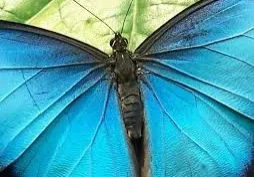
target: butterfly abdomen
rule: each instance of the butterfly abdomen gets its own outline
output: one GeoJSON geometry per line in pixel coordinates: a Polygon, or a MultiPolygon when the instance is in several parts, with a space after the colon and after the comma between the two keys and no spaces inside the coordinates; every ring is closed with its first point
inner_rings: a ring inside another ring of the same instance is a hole
{"type": "Polygon", "coordinates": [[[141,136],[142,119],[143,113],[142,103],[140,98],[140,94],[135,94],[131,93],[125,97],[122,98],[121,102],[121,106],[122,110],[123,118],[128,135],[131,138],[140,138],[141,136]]]}

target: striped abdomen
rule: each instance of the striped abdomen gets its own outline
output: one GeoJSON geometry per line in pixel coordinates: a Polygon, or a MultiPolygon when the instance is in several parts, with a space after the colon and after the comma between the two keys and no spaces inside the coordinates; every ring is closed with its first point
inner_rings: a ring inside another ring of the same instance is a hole
{"type": "Polygon", "coordinates": [[[119,91],[119,95],[121,104],[122,114],[125,125],[129,138],[140,138],[141,136],[142,121],[143,115],[143,105],[142,105],[140,93],[137,84],[135,84],[130,87],[130,84],[128,84],[120,85],[122,84],[118,85],[118,90],[121,90],[121,91],[119,91]],[[123,91],[124,90],[128,90],[127,94],[122,94],[125,92],[120,92],[123,91]],[[125,86],[128,85],[128,87],[125,86]]]}

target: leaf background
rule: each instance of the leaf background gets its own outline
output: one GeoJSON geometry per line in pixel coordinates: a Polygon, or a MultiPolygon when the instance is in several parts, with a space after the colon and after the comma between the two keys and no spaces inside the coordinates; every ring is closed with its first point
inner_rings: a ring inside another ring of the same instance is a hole
{"type": "MultiPolygon", "coordinates": [[[[0,19],[33,25],[63,34],[79,40],[98,48],[103,51],[110,54],[111,50],[109,43],[110,40],[114,35],[112,31],[85,10],[83,9],[72,0],[0,0],[0,19]]],[[[199,0],[134,0],[126,21],[123,34],[129,41],[129,49],[132,51],[146,38],[163,24],[190,5],[198,1],[199,0]]],[[[120,31],[121,29],[124,18],[131,0],[78,0],[81,4],[91,11],[107,23],[112,28],[116,31],[120,31]]]]}

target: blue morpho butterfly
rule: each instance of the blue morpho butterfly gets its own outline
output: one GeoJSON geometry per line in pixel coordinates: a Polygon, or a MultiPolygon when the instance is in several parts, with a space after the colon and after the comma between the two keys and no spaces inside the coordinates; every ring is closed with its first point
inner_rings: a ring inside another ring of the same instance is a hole
{"type": "Polygon", "coordinates": [[[117,33],[110,43],[114,53],[110,56],[88,45],[58,34],[33,27],[4,21],[0,21],[0,166],[1,176],[23,176],[27,177],[42,176],[50,177],[71,176],[153,176],[186,177],[191,176],[214,177],[231,177],[251,175],[251,165],[253,161],[254,133],[254,0],[203,0],[169,21],[156,31],[132,53],[126,50],[127,40],[117,33]]]}

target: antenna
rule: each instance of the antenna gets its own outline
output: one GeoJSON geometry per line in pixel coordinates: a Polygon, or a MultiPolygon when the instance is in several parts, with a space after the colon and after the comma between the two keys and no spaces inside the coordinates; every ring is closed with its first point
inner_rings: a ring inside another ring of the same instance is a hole
{"type": "Polygon", "coordinates": [[[121,35],[122,34],[124,27],[125,22],[128,14],[131,6],[133,2],[133,0],[131,0],[131,2],[129,6],[126,14],[124,19],[121,31],[121,35]]]}
{"type": "Polygon", "coordinates": [[[86,8],[81,4],[75,0],[72,0],[79,5],[81,7],[87,11],[92,15],[95,17],[104,24],[112,31],[113,31],[114,34],[116,34],[116,33],[110,26],[97,16],[89,10],[86,8]]]}

